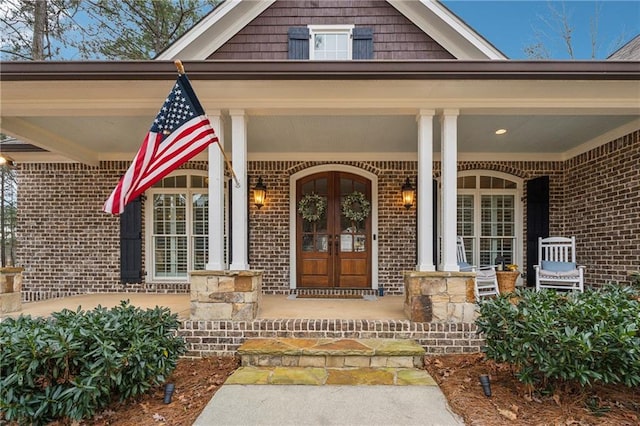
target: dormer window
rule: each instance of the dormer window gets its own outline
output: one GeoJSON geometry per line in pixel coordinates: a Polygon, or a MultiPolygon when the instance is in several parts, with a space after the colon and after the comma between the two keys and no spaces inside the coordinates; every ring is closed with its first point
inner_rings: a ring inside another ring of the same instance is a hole
{"type": "Polygon", "coordinates": [[[348,60],[352,59],[352,55],[351,42],[353,25],[349,26],[319,25],[321,26],[309,26],[311,48],[310,49],[310,60],[348,60]]]}
{"type": "Polygon", "coordinates": [[[294,60],[369,60],[374,59],[373,32],[372,28],[358,27],[351,25],[310,25],[306,27],[291,27],[288,31],[289,44],[288,58],[294,60]]]}

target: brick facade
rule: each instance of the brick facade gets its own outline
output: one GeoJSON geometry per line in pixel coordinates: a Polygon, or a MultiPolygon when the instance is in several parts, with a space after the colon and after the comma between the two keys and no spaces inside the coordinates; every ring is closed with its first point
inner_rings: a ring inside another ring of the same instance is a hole
{"type": "Polygon", "coordinates": [[[478,353],[485,342],[478,337],[476,324],[468,324],[419,323],[406,320],[350,320],[328,319],[280,319],[274,320],[258,319],[251,321],[199,321],[187,320],[182,322],[178,333],[185,339],[188,349],[186,356],[195,357],[218,355],[235,355],[239,346],[247,339],[260,338],[358,338],[362,339],[373,338],[412,339],[425,348],[427,354],[460,353],[478,353]]]}
{"type": "Polygon", "coordinates": [[[452,55],[399,12],[385,1],[379,0],[324,0],[320,1],[300,0],[278,0],[211,55],[208,59],[217,60],[286,60],[288,56],[288,38],[287,33],[289,27],[312,25],[353,25],[372,28],[374,36],[374,60],[456,59],[452,55]]]}
{"type": "Polygon", "coordinates": [[[566,235],[576,235],[579,263],[586,265],[585,280],[586,285],[601,284],[611,281],[629,282],[627,271],[640,269],[640,130],[630,134],[566,161],[564,178],[565,198],[565,216],[564,220],[566,235]]]}
{"type": "MultiPolygon", "coordinates": [[[[128,165],[124,162],[102,162],[99,167],[67,163],[58,164],[24,163],[18,167],[18,266],[24,267],[23,300],[30,301],[83,293],[124,291],[141,292],[189,292],[186,282],[123,285],[119,283],[119,219],[102,212],[102,205],[128,165]]],[[[627,281],[626,271],[640,266],[640,130],[628,135],[566,161],[534,162],[460,162],[458,170],[488,170],[509,173],[525,180],[544,175],[550,176],[551,206],[551,235],[577,235],[578,261],[587,267],[586,286],[601,285],[610,280],[627,281]]],[[[251,187],[261,175],[268,188],[267,203],[260,211],[250,202],[249,222],[249,262],[253,270],[264,270],[263,289],[268,295],[289,293],[289,177],[301,169],[328,163],[309,161],[251,161],[248,165],[251,187]]],[[[379,282],[389,294],[403,294],[403,271],[414,269],[416,257],[415,235],[416,209],[405,210],[401,202],[400,189],[406,177],[414,178],[417,174],[417,163],[410,161],[342,162],[378,175],[379,243],[379,282]]],[[[206,170],[206,162],[191,162],[183,168],[206,170]]],[[[434,163],[434,175],[439,176],[440,163],[434,163]]]]}

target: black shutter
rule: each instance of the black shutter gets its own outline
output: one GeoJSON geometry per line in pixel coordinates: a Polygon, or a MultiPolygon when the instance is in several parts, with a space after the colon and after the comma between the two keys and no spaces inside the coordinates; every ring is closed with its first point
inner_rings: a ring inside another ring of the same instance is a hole
{"type": "Polygon", "coordinates": [[[437,204],[438,196],[438,180],[433,179],[432,183],[433,187],[433,222],[432,227],[433,249],[433,263],[437,268],[438,260],[438,240],[437,229],[438,217],[437,219],[438,211],[438,202],[437,204]]]}
{"type": "Polygon", "coordinates": [[[527,181],[527,286],[535,286],[535,275],[533,266],[538,264],[538,237],[549,237],[549,178],[547,175],[527,181]]]}
{"type": "Polygon", "coordinates": [[[142,208],[141,197],[138,197],[125,206],[124,212],[120,216],[120,261],[121,283],[140,283],[142,280],[142,208]]]}
{"type": "Polygon", "coordinates": [[[308,27],[290,27],[288,31],[288,58],[291,59],[302,60],[309,59],[309,53],[310,35],[308,27]]]}
{"type": "Polygon", "coordinates": [[[354,27],[352,34],[353,38],[352,53],[352,58],[355,60],[369,60],[373,59],[373,28],[354,27]]]}

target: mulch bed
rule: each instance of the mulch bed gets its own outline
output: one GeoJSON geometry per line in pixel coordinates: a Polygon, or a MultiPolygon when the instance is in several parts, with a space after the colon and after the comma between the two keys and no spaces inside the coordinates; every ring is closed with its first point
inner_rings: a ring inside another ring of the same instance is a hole
{"type": "Polygon", "coordinates": [[[631,426],[640,424],[640,389],[621,386],[597,385],[583,389],[572,387],[557,390],[553,393],[536,392],[519,382],[512,373],[510,366],[486,360],[482,354],[449,355],[426,357],[426,368],[438,383],[446,397],[451,408],[462,417],[467,425],[507,426],[522,425],[587,426],[594,425],[631,426]],[[479,381],[479,375],[488,374],[491,379],[491,397],[485,397],[479,381]]]}

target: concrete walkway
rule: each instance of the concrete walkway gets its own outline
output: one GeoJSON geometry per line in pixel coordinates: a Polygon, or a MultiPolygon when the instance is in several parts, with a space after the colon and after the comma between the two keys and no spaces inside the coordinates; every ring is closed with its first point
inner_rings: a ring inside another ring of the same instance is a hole
{"type": "Polygon", "coordinates": [[[326,386],[282,385],[229,385],[225,384],[216,393],[194,424],[198,426],[225,425],[272,425],[276,426],[327,425],[379,425],[390,426],[394,425],[449,426],[464,425],[463,421],[449,409],[443,394],[437,386],[326,386]]]}

